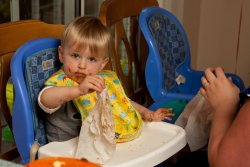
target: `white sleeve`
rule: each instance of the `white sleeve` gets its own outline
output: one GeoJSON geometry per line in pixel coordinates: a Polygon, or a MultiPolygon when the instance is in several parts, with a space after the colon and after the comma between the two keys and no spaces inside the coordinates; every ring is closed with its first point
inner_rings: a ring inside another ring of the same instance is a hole
{"type": "Polygon", "coordinates": [[[44,88],[40,91],[40,92],[38,96],[38,103],[41,109],[45,112],[51,114],[58,110],[61,106],[59,106],[55,108],[51,109],[46,107],[42,104],[40,99],[43,92],[47,89],[52,87],[54,86],[48,86],[44,88]]]}

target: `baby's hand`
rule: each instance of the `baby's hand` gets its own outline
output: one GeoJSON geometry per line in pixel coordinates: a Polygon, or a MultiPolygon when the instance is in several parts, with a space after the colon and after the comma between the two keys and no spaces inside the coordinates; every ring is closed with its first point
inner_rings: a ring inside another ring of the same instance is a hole
{"type": "Polygon", "coordinates": [[[84,79],[81,83],[80,82],[79,89],[83,95],[89,93],[93,92],[94,91],[100,92],[105,88],[105,84],[104,80],[101,76],[97,75],[93,75],[89,76],[85,76],[87,77],[85,78],[84,79]]]}
{"type": "Polygon", "coordinates": [[[154,112],[147,113],[144,117],[144,120],[147,121],[151,122],[154,121],[161,121],[165,119],[169,120],[170,121],[172,120],[171,116],[172,117],[176,115],[172,113],[172,109],[170,108],[160,108],[154,112]]]}
{"type": "Polygon", "coordinates": [[[171,117],[175,116],[174,112],[173,114],[172,112],[172,108],[159,108],[159,109],[155,111],[153,117],[153,121],[161,121],[165,119],[169,120],[170,122],[172,119],[171,117]]]}

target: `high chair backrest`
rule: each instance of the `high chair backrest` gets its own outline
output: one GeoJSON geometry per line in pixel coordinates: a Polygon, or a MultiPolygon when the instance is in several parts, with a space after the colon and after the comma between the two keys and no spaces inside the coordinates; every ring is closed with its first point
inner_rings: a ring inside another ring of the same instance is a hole
{"type": "Polygon", "coordinates": [[[148,6],[158,6],[157,0],[105,0],[101,5],[100,9],[99,18],[105,26],[109,28],[113,36],[114,42],[113,52],[111,54],[111,61],[113,70],[117,72],[118,76],[122,82],[124,89],[126,93],[129,98],[136,101],[140,103],[144,103],[145,99],[150,101],[149,97],[150,97],[146,86],[144,74],[145,64],[147,55],[147,51],[146,44],[144,38],[141,34],[140,30],[138,26],[138,18],[140,11],[144,8],[148,6]],[[144,98],[148,96],[148,99],[144,98]]]}
{"type": "MultiPolygon", "coordinates": [[[[189,100],[197,94],[199,89],[202,85],[200,79],[204,75],[203,71],[199,71],[193,70],[190,66],[190,52],[189,43],[184,28],[176,17],[171,13],[163,8],[155,7],[149,7],[142,10],[139,19],[139,24],[148,45],[149,51],[145,71],[147,87],[155,103],[151,106],[151,110],[170,105],[169,102],[176,100],[189,100]]],[[[244,89],[244,83],[237,75],[233,74],[226,74],[232,77],[233,81],[240,89],[244,89]]],[[[176,121],[174,118],[172,122],[176,121]]]]}
{"type": "MultiPolygon", "coordinates": [[[[163,91],[170,92],[180,92],[184,94],[196,94],[198,89],[192,89],[192,79],[188,72],[190,65],[190,50],[188,40],[184,30],[181,24],[175,16],[169,12],[161,8],[146,8],[141,14],[140,25],[146,39],[147,39],[150,49],[149,59],[155,59],[154,64],[150,63],[150,61],[147,61],[146,74],[147,77],[154,77],[156,80],[147,79],[148,85],[150,89],[154,87],[156,93],[156,89],[159,90],[158,94],[163,91]],[[185,83],[177,84],[176,80],[181,74],[186,77],[185,83]],[[149,45],[149,39],[153,43],[149,45]],[[150,85],[154,83],[158,85],[150,85]],[[182,73],[178,73],[179,70],[182,73]],[[164,89],[162,91],[160,89],[164,89]],[[182,74],[185,73],[185,75],[182,74]]],[[[158,95],[152,94],[153,98],[158,95]]],[[[199,88],[199,86],[196,87],[199,88]]]]}
{"type": "Polygon", "coordinates": [[[39,145],[43,145],[47,143],[45,129],[43,121],[43,115],[41,109],[38,107],[37,98],[40,91],[43,88],[45,80],[49,77],[58,70],[59,70],[61,65],[58,56],[57,49],[60,44],[60,40],[53,38],[40,38],[26,43],[19,48],[15,53],[11,61],[11,71],[15,92],[15,97],[13,109],[13,131],[17,145],[19,151],[22,157],[23,161],[28,162],[30,152],[30,148],[36,141],[39,145]]]}
{"type": "MultiPolygon", "coordinates": [[[[59,24],[48,24],[38,20],[23,20],[9,23],[0,24],[0,107],[3,114],[7,123],[12,131],[12,117],[9,110],[6,99],[6,86],[7,82],[11,75],[10,72],[10,62],[14,52],[16,51],[16,49],[26,42],[37,38],[48,37],[61,38],[62,33],[65,25],[59,24]]],[[[7,156],[1,157],[2,158],[10,160],[16,158],[16,154],[12,151],[13,152],[6,152],[7,156]]]]}
{"type": "Polygon", "coordinates": [[[38,20],[26,20],[24,21],[19,21],[8,23],[6,23],[0,24],[0,47],[1,45],[0,54],[0,68],[0,104],[1,110],[3,113],[8,124],[11,128],[12,130],[12,121],[9,109],[7,104],[6,97],[6,85],[8,80],[10,76],[10,61],[14,52],[15,52],[17,48],[23,44],[28,41],[36,38],[47,37],[55,37],[60,38],[63,30],[64,25],[57,25],[47,24],[38,20]]]}

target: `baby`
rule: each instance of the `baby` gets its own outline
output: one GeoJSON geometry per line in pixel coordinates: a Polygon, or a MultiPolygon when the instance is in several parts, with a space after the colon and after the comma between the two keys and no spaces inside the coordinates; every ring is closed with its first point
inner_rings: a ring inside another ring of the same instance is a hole
{"type": "Polygon", "coordinates": [[[97,100],[97,93],[102,92],[106,87],[110,100],[110,104],[115,127],[115,138],[116,142],[125,142],[137,138],[141,131],[143,125],[143,121],[160,121],[164,119],[171,120],[171,116],[174,116],[170,109],[161,108],[154,112],[137,103],[132,101],[126,96],[120,81],[115,72],[107,70],[103,70],[106,65],[109,61],[109,54],[112,43],[110,32],[96,17],[84,16],[77,18],[67,25],[63,35],[61,46],[58,47],[59,57],[62,64],[62,68],[50,77],[45,83],[45,87],[40,93],[38,99],[39,106],[46,112],[45,117],[47,136],[48,141],[64,141],[78,136],[81,128],[82,122],[93,108],[97,100]]]}

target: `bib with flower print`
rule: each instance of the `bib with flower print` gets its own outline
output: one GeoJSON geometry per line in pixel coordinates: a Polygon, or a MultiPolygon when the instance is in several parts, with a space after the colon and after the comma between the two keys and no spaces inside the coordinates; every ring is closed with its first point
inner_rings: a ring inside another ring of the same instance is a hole
{"type": "MultiPolygon", "coordinates": [[[[125,94],[120,81],[117,76],[115,72],[107,70],[103,70],[98,74],[103,77],[105,81],[105,85],[108,91],[108,96],[109,94],[111,108],[115,126],[115,132],[116,142],[124,142],[132,140],[138,137],[141,131],[143,124],[143,122],[140,114],[135,110],[130,101],[125,94]]],[[[73,98],[73,103],[81,114],[83,122],[90,112],[93,108],[97,100],[97,95],[95,91],[91,93],[87,94],[74,99],[73,98]]],[[[45,83],[46,86],[78,86],[79,84],[68,77],[66,75],[63,71],[64,70],[60,70],[52,75],[45,83]]]]}

